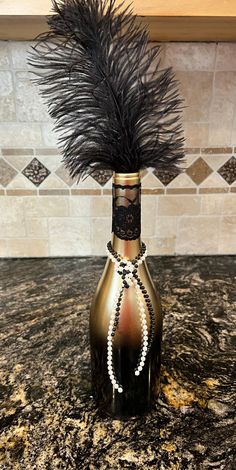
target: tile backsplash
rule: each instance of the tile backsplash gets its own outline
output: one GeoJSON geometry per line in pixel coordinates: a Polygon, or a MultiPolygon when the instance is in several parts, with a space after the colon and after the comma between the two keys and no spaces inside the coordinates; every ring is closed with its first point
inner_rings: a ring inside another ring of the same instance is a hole
{"type": "MultiPolygon", "coordinates": [[[[149,254],[233,254],[236,248],[236,50],[236,43],[162,43],[162,66],[173,66],[186,107],[183,112],[184,127],[186,140],[186,159],[183,173],[177,176],[173,171],[146,170],[142,172],[142,236],[148,245],[149,254]]],[[[101,171],[79,183],[71,179],[62,164],[52,123],[45,106],[32,82],[26,60],[30,42],[14,42],[0,41],[0,257],[98,255],[105,254],[105,244],[110,239],[111,221],[111,172],[101,171]]]]}

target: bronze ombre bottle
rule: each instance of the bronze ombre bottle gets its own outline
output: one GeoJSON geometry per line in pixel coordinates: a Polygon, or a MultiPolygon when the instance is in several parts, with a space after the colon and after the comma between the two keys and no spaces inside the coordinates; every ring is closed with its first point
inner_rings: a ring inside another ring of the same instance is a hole
{"type": "MultiPolygon", "coordinates": [[[[162,316],[159,297],[150,276],[145,260],[141,261],[136,269],[140,285],[145,287],[146,295],[153,309],[152,332],[153,337],[149,347],[143,367],[138,376],[135,372],[143,343],[142,328],[138,307],[137,292],[134,285],[124,288],[120,305],[118,325],[113,336],[112,363],[114,373],[122,389],[115,388],[110,379],[108,371],[108,331],[113,308],[116,303],[116,297],[122,282],[122,275],[115,270],[115,263],[108,257],[106,264],[92,303],[90,315],[90,335],[92,382],[93,395],[99,407],[105,413],[119,418],[140,414],[150,409],[153,400],[158,396],[160,384],[160,372],[162,325],[162,316]]],[[[139,173],[113,173],[113,201],[112,234],[111,244],[113,252],[126,259],[133,260],[139,255],[141,248],[141,206],[140,202],[141,188],[139,173]]],[[[150,311],[145,303],[146,328],[150,339],[151,327],[150,311]]],[[[153,214],[150,214],[150,223],[153,223],[153,214]]]]}

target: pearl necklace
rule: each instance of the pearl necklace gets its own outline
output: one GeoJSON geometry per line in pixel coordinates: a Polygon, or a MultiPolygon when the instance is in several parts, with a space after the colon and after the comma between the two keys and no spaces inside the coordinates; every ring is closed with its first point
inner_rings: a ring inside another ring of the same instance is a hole
{"type": "Polygon", "coordinates": [[[115,295],[109,325],[107,339],[107,358],[108,374],[113,386],[119,393],[123,393],[123,388],[116,378],[113,365],[113,341],[117,327],[119,322],[120,310],[124,289],[133,285],[135,289],[137,298],[142,334],[142,344],[137,365],[134,371],[135,376],[139,376],[145,364],[145,361],[153,340],[155,327],[155,317],[153,308],[148,294],[146,289],[138,275],[138,268],[146,258],[147,254],[146,245],[142,242],[140,253],[132,260],[126,258],[122,258],[112,247],[111,241],[107,243],[107,255],[114,264],[115,266],[115,270],[121,278],[122,282],[115,295]],[[146,305],[150,319],[150,333],[148,337],[147,318],[146,320],[145,303],[146,305]]]}

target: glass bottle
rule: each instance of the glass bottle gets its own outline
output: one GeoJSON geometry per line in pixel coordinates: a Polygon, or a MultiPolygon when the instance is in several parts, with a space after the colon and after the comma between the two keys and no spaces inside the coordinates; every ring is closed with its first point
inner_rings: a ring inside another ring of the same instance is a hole
{"type": "MultiPolygon", "coordinates": [[[[90,317],[90,340],[92,391],[98,406],[103,413],[119,418],[123,418],[144,413],[150,409],[154,400],[159,395],[160,381],[161,347],[162,329],[162,315],[159,296],[154,286],[145,260],[138,264],[137,272],[140,282],[145,290],[153,309],[153,338],[142,369],[139,375],[135,375],[143,341],[142,331],[137,298],[137,292],[134,285],[124,288],[120,304],[119,321],[113,337],[112,356],[112,363],[115,376],[120,385],[118,390],[112,383],[108,371],[108,331],[113,308],[117,300],[117,294],[122,284],[122,275],[115,270],[115,263],[108,257],[91,306],[90,317]]],[[[113,173],[112,229],[111,245],[113,250],[126,260],[133,260],[139,255],[141,248],[141,186],[139,173],[113,173]]],[[[146,323],[149,336],[151,328],[151,322],[147,306],[144,302],[146,323]]],[[[153,222],[151,213],[149,223],[153,222]]]]}

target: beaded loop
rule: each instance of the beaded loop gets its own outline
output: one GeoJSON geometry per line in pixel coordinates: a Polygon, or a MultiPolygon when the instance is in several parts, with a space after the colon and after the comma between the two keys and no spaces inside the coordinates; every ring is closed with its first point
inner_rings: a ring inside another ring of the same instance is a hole
{"type": "Polygon", "coordinates": [[[124,289],[133,285],[135,289],[137,298],[142,334],[142,344],[137,365],[134,371],[134,375],[138,376],[144,367],[146,358],[151,346],[154,337],[155,325],[155,319],[154,310],[149,295],[138,274],[138,268],[147,256],[147,251],[145,243],[142,242],[140,252],[134,259],[130,260],[126,258],[122,258],[112,247],[111,240],[107,244],[107,255],[115,265],[115,271],[121,276],[122,284],[115,296],[114,302],[109,325],[107,340],[107,353],[108,373],[112,384],[119,393],[123,393],[123,387],[118,382],[116,378],[113,366],[112,355],[113,338],[114,338],[119,321],[121,303],[124,289]],[[145,309],[145,303],[150,319],[150,333],[148,336],[148,330],[145,309]]]}

